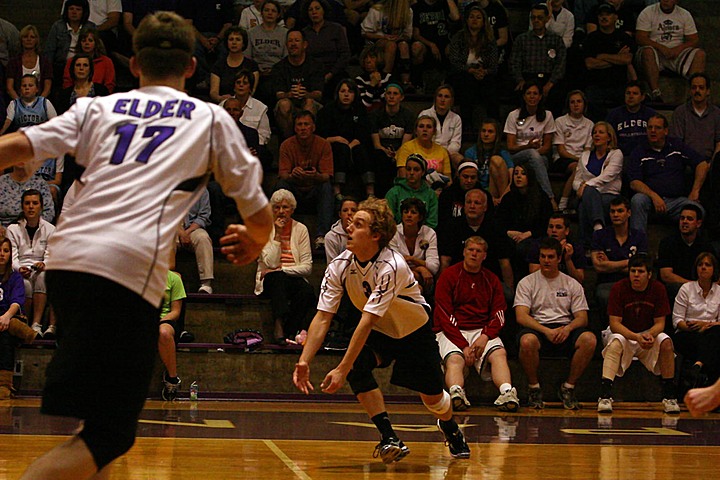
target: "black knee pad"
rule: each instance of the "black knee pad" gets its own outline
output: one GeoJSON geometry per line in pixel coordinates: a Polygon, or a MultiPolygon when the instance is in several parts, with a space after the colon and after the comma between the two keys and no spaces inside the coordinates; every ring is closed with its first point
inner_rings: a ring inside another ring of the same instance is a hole
{"type": "Polygon", "coordinates": [[[378,366],[378,361],[373,351],[366,346],[361,351],[354,363],[352,369],[347,376],[347,380],[352,390],[355,395],[376,389],[378,386],[371,371],[378,366]]]}
{"type": "Polygon", "coordinates": [[[126,422],[122,425],[116,423],[112,424],[97,420],[86,420],[83,428],[78,436],[84,441],[92,455],[97,467],[99,471],[114,460],[127,452],[133,445],[135,441],[136,422],[126,422]]]}

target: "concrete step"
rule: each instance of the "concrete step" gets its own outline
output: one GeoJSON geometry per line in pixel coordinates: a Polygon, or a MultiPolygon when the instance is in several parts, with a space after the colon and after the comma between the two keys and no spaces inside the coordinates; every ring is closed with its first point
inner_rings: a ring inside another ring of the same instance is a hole
{"type": "MultiPolygon", "coordinates": [[[[187,398],[189,385],[194,381],[198,382],[201,398],[230,398],[250,395],[268,399],[283,395],[299,395],[292,383],[291,377],[300,350],[282,352],[266,350],[249,353],[239,353],[231,349],[210,348],[206,350],[178,351],[178,371],[182,380],[181,397],[187,398]]],[[[647,372],[639,362],[635,362],[623,378],[616,381],[614,392],[614,400],[637,402],[661,400],[660,379],[647,372]]],[[[47,348],[22,348],[17,356],[23,363],[23,375],[14,377],[20,395],[35,395],[41,391],[45,376],[44,372],[54,350],[47,348]]],[[[569,365],[567,359],[551,358],[542,358],[540,370],[540,380],[546,401],[557,402],[557,387],[566,379],[569,365]]],[[[602,360],[596,357],[590,364],[577,386],[578,399],[584,402],[595,402],[599,396],[602,360]]],[[[497,391],[491,382],[482,382],[476,373],[471,373],[466,382],[466,390],[472,404],[490,404],[497,396],[497,391]]],[[[338,353],[318,354],[312,365],[311,379],[316,388],[326,373],[337,365],[341,357],[338,353]]],[[[414,396],[412,392],[389,384],[390,369],[377,369],[375,375],[384,394],[398,396],[414,396]]],[[[527,380],[517,359],[509,359],[513,382],[523,403],[527,397],[527,380]]],[[[155,382],[149,395],[154,398],[160,397],[162,366],[158,359],[155,366],[155,382]]],[[[351,395],[350,387],[344,386],[338,394],[351,395]]]]}

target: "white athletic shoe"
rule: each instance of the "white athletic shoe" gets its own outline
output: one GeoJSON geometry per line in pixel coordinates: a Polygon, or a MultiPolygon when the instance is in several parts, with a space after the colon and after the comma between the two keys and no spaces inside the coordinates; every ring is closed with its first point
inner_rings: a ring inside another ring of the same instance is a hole
{"type": "Polygon", "coordinates": [[[464,390],[461,386],[457,385],[450,386],[449,392],[451,397],[452,405],[454,411],[464,411],[468,409],[471,405],[467,398],[464,390]]]}
{"type": "Polygon", "coordinates": [[[519,401],[516,390],[514,387],[504,393],[499,395],[494,404],[500,411],[504,411],[513,412],[517,411],[519,406],[519,401]]]}
{"type": "Polygon", "coordinates": [[[599,398],[598,402],[597,411],[600,413],[612,413],[613,411],[612,402],[613,404],[613,399],[611,398],[599,398]]]}
{"type": "Polygon", "coordinates": [[[662,402],[664,412],[670,414],[679,414],[681,410],[678,403],[676,399],[671,398],[669,399],[663,399],[662,402]]]}

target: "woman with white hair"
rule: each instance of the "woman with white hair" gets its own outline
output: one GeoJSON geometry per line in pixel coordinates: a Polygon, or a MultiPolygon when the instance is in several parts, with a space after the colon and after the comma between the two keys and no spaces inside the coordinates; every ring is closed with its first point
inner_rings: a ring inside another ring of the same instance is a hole
{"type": "Polygon", "coordinates": [[[288,344],[288,338],[300,338],[300,343],[304,343],[309,322],[308,316],[314,306],[316,299],[312,288],[307,280],[312,270],[312,256],[309,233],[305,225],[291,218],[297,206],[297,201],[290,191],[283,189],[276,190],[270,199],[275,227],[268,242],[264,247],[259,257],[256,278],[255,294],[270,299],[274,323],[274,343],[283,346],[288,344]]]}

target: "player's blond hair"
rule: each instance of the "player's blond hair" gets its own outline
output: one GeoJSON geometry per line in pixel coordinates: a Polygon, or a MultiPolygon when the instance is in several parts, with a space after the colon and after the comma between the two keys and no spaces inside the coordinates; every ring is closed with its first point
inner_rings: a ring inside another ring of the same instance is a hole
{"type": "Polygon", "coordinates": [[[393,213],[386,200],[374,198],[370,198],[361,202],[358,207],[358,211],[365,211],[373,217],[369,225],[371,232],[380,234],[379,244],[380,248],[384,248],[395,235],[397,229],[393,213]]]}
{"type": "Polygon", "coordinates": [[[160,11],[145,17],[140,23],[133,36],[133,48],[137,62],[144,75],[151,78],[181,77],[192,60],[195,42],[193,27],[182,17],[172,12],[160,11]]]}

